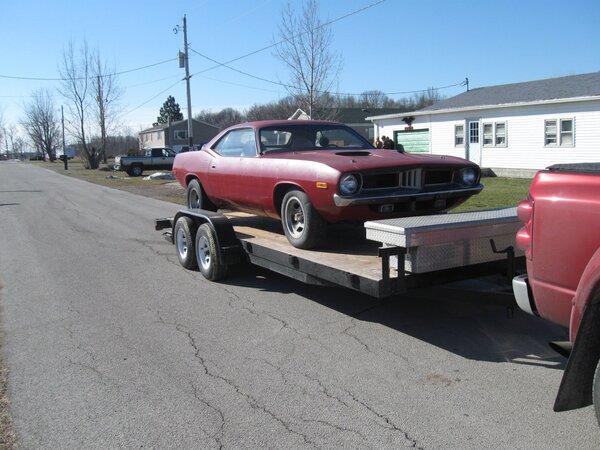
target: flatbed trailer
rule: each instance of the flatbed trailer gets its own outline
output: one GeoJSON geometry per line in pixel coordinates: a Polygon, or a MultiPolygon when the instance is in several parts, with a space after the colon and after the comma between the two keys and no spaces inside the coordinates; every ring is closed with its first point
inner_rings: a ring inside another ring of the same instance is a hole
{"type": "MultiPolygon", "coordinates": [[[[451,293],[459,281],[487,277],[492,283],[480,282],[466,290],[485,291],[488,298],[495,297],[503,304],[514,303],[510,281],[523,262],[523,257],[514,251],[514,238],[520,225],[516,215],[516,207],[467,213],[445,214],[366,222],[364,227],[345,225],[330,226],[324,244],[318,249],[304,250],[293,247],[286,238],[278,221],[242,213],[218,213],[197,209],[181,209],[174,217],[154,220],[156,230],[168,230],[163,233],[166,239],[175,245],[180,263],[189,270],[198,267],[207,279],[215,281],[226,277],[230,266],[247,262],[257,265],[308,284],[349,288],[377,298],[383,298],[442,285],[451,293]]],[[[466,291],[464,287],[457,287],[462,297],[466,291]]]]}

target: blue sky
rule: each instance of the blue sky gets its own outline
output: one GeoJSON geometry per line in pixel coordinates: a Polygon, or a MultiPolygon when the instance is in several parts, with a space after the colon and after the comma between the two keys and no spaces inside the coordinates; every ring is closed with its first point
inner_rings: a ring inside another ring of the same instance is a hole
{"type": "MultiPolygon", "coordinates": [[[[381,3],[333,24],[333,50],[341,53],[344,63],[338,82],[338,92],[356,93],[376,89],[386,92],[404,92],[457,84],[469,77],[471,88],[600,71],[600,0],[546,1],[420,1],[386,0],[381,3]]],[[[134,1],[0,0],[0,93],[0,107],[8,124],[19,122],[23,106],[33,91],[41,87],[56,88],[56,81],[17,80],[3,77],[56,78],[64,47],[72,40],[77,46],[84,38],[119,72],[175,58],[183,45],[183,34],[174,34],[173,29],[187,14],[189,47],[218,61],[225,62],[256,51],[275,42],[280,14],[287,0],[214,0],[134,1]]],[[[118,82],[126,91],[121,103],[122,121],[134,132],[151,125],[167,95],[173,95],[184,110],[186,102],[184,76],[176,61],[121,75],[118,82]]],[[[232,107],[243,109],[253,104],[275,100],[286,95],[284,88],[220,67],[192,77],[192,111],[232,107]]],[[[233,67],[262,78],[286,82],[288,74],[270,49],[231,63],[233,67]]],[[[333,19],[373,4],[379,0],[319,0],[323,19],[333,19]]],[[[193,53],[190,62],[191,73],[203,72],[215,64],[193,53]]],[[[460,93],[465,88],[456,87],[439,91],[448,97],[460,93]]],[[[301,0],[292,0],[291,4],[300,9],[301,0]]],[[[63,100],[56,93],[55,101],[59,107],[63,100]]]]}

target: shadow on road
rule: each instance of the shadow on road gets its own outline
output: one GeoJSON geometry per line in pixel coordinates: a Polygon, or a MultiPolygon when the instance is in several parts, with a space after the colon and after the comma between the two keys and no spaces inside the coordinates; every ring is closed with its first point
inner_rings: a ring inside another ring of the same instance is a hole
{"type": "Polygon", "coordinates": [[[268,292],[294,293],[361,321],[377,323],[471,360],[494,362],[505,362],[541,366],[563,370],[567,361],[550,349],[547,343],[552,340],[566,340],[567,335],[565,330],[542,319],[528,315],[517,309],[511,315],[505,306],[487,303],[485,298],[469,301],[440,298],[418,298],[414,296],[398,296],[380,300],[347,289],[311,286],[254,266],[246,265],[222,283],[233,285],[249,287],[268,292]]]}

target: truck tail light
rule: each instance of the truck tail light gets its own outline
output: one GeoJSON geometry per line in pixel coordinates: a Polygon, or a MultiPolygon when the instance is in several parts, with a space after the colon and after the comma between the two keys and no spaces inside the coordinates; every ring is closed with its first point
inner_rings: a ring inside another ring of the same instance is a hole
{"type": "Polygon", "coordinates": [[[532,198],[529,195],[527,199],[520,202],[517,209],[517,213],[518,219],[525,225],[517,232],[516,241],[516,246],[524,252],[527,259],[531,260],[533,255],[532,243],[533,221],[533,215],[534,203],[532,198]]]}

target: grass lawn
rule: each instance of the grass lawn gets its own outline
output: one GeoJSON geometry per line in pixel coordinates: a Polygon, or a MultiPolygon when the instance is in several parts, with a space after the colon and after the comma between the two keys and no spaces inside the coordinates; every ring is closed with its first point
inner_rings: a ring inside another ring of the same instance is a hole
{"type": "MultiPolygon", "coordinates": [[[[51,169],[62,174],[82,179],[91,182],[175,203],[181,205],[185,204],[185,197],[183,188],[174,180],[143,180],[144,177],[156,171],[145,172],[142,177],[130,177],[124,172],[115,172],[110,170],[105,166],[97,170],[85,169],[82,161],[73,159],[68,162],[68,170],[64,171],[64,163],[60,161],[52,162],[32,161],[28,163],[51,169]]],[[[532,180],[530,179],[491,177],[482,178],[482,183],[485,187],[481,193],[472,197],[461,206],[452,211],[457,212],[517,206],[520,201],[525,199],[532,180]]]]}
{"type": "Polygon", "coordinates": [[[532,179],[518,178],[487,177],[482,179],[482,183],[484,187],[483,191],[479,194],[472,197],[466,202],[457,208],[452,212],[460,212],[487,209],[509,207],[516,207],[518,203],[526,198],[532,179]]]}

